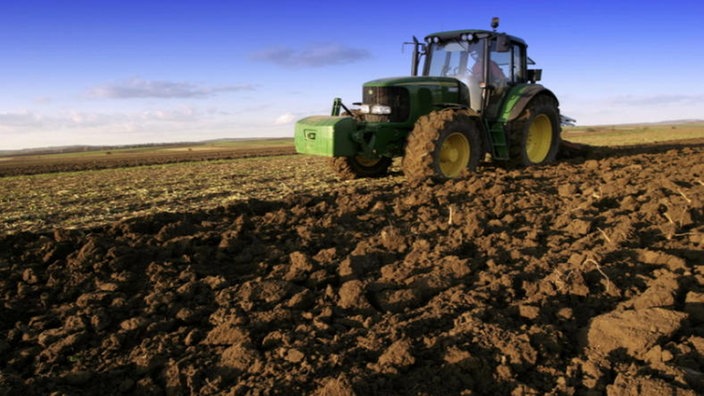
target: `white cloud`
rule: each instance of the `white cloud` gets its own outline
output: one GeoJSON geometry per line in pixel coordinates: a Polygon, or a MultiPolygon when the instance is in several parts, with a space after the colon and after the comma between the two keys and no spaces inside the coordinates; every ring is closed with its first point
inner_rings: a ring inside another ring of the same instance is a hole
{"type": "Polygon", "coordinates": [[[631,95],[594,97],[586,98],[573,95],[560,99],[560,112],[577,120],[577,125],[609,125],[635,123],[658,122],[683,120],[688,119],[702,119],[704,115],[701,109],[704,105],[704,95],[689,95],[685,94],[679,95],[631,95]]]}
{"type": "Polygon", "coordinates": [[[339,43],[318,43],[301,50],[296,50],[291,48],[281,47],[272,48],[253,53],[250,58],[254,60],[268,62],[287,67],[318,67],[356,62],[365,59],[370,58],[370,54],[367,50],[357,48],[347,47],[339,43]]]}
{"type": "Polygon", "coordinates": [[[18,112],[8,112],[0,113],[0,126],[23,128],[26,127],[35,127],[40,126],[43,122],[43,117],[40,115],[33,112],[27,111],[20,111],[18,112]]]}
{"type": "Polygon", "coordinates": [[[609,100],[616,105],[641,106],[651,106],[674,105],[682,104],[686,105],[699,104],[704,104],[704,95],[672,94],[667,94],[663,95],[652,95],[648,96],[626,95],[614,97],[609,100]]]}
{"type": "Polygon", "coordinates": [[[0,113],[0,130],[5,135],[13,134],[18,135],[39,131],[75,131],[89,129],[94,129],[107,132],[115,128],[120,130],[129,129],[147,129],[155,125],[178,125],[182,126],[197,123],[205,118],[216,119],[221,115],[210,110],[204,111],[187,106],[177,108],[139,111],[131,112],[95,112],[72,110],[50,115],[27,111],[8,113],[0,113]]]}
{"type": "MultiPolygon", "coordinates": [[[[113,145],[199,141],[211,139],[237,137],[269,137],[290,136],[292,132],[289,124],[277,125],[270,118],[244,117],[240,114],[227,113],[213,107],[174,106],[161,108],[113,112],[101,111],[70,110],[53,113],[43,113],[30,111],[0,112],[0,150],[8,150],[39,147],[61,146],[81,144],[92,145],[113,145]]],[[[278,118],[282,121],[292,119],[293,115],[285,114],[278,118]]]]}
{"type": "Polygon", "coordinates": [[[279,116],[274,122],[274,125],[285,125],[290,124],[294,121],[296,120],[296,116],[292,113],[288,112],[279,116]]]}
{"type": "Polygon", "coordinates": [[[222,92],[252,91],[256,88],[253,84],[227,85],[211,87],[207,87],[185,82],[161,81],[151,81],[135,77],[128,80],[101,85],[91,88],[88,92],[89,96],[101,98],[180,98],[209,97],[222,92]]]}

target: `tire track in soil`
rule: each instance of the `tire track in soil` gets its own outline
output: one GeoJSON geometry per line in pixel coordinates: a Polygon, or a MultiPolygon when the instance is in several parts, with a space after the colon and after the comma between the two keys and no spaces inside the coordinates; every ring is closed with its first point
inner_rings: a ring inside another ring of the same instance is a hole
{"type": "Polygon", "coordinates": [[[591,391],[610,394],[695,394],[704,392],[704,224],[704,145],[686,144],[653,149],[602,150],[591,156],[545,167],[518,170],[486,169],[467,178],[439,185],[395,185],[382,189],[356,184],[333,187],[329,192],[293,195],[278,201],[247,200],[226,207],[185,213],[163,213],[121,221],[90,230],[56,230],[52,233],[20,233],[0,238],[0,368],[0,393],[121,394],[223,394],[273,393],[282,394],[582,394],[591,391]]]}

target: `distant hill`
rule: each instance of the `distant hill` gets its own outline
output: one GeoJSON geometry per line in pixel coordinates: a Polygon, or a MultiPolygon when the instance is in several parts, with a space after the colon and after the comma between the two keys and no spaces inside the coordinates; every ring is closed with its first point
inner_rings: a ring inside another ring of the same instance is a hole
{"type": "MultiPolygon", "coordinates": [[[[48,155],[52,154],[75,153],[98,151],[123,150],[150,148],[158,148],[191,147],[225,144],[230,143],[253,141],[262,142],[269,140],[278,140],[285,139],[284,137],[272,138],[253,138],[231,138],[207,140],[198,142],[155,143],[147,144],[104,146],[77,145],[37,148],[14,150],[0,150],[0,157],[15,156],[48,155]]],[[[645,123],[610,124],[594,126],[584,125],[577,125],[578,129],[593,127],[597,128],[610,127],[656,126],[671,125],[704,124],[704,119],[684,119],[645,123]]]]}
{"type": "Polygon", "coordinates": [[[284,138],[228,138],[224,139],[216,139],[197,142],[156,143],[125,145],[105,145],[101,146],[85,145],[75,145],[35,148],[15,150],[0,150],[0,157],[7,156],[22,156],[45,155],[71,153],[91,152],[96,151],[125,150],[151,148],[167,148],[192,147],[214,145],[231,143],[252,141],[263,142],[269,140],[279,140],[284,138]]]}
{"type": "Polygon", "coordinates": [[[170,144],[150,144],[130,145],[108,146],[75,145],[35,148],[16,150],[0,150],[0,156],[6,156],[43,155],[69,153],[77,153],[95,151],[142,148],[151,147],[171,147],[175,146],[201,144],[199,143],[174,143],[170,144]]]}
{"type": "Polygon", "coordinates": [[[704,123],[704,120],[700,119],[684,119],[682,120],[664,121],[652,123],[652,124],[661,125],[670,125],[689,124],[695,124],[704,123]]]}

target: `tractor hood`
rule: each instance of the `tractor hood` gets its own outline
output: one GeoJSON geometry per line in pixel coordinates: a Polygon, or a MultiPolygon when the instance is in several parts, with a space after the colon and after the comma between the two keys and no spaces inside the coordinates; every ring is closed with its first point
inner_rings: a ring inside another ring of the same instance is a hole
{"type": "Polygon", "coordinates": [[[460,83],[458,79],[451,77],[421,76],[407,76],[405,77],[393,77],[378,79],[366,82],[363,86],[368,87],[382,87],[405,86],[456,86],[460,83]]]}
{"type": "Polygon", "coordinates": [[[367,117],[368,120],[399,122],[413,121],[422,115],[438,109],[442,104],[453,103],[463,105],[469,105],[469,90],[467,85],[452,77],[424,76],[410,76],[406,77],[396,77],[373,80],[364,84],[362,93],[363,113],[369,112],[371,116],[377,115],[381,117],[367,117]]]}

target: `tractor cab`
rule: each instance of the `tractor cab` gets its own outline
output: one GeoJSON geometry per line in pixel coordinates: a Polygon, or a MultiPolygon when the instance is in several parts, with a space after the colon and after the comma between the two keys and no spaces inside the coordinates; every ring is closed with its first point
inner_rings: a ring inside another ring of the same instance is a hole
{"type": "Polygon", "coordinates": [[[418,61],[424,56],[425,60],[422,70],[422,76],[454,77],[466,85],[469,91],[469,107],[480,113],[485,112],[488,117],[496,116],[501,99],[509,88],[515,85],[539,80],[540,74],[539,70],[528,70],[527,65],[534,64],[526,54],[526,44],[522,39],[502,33],[483,30],[460,30],[431,34],[425,37],[425,44],[417,43],[412,73],[418,76],[418,61]]]}

